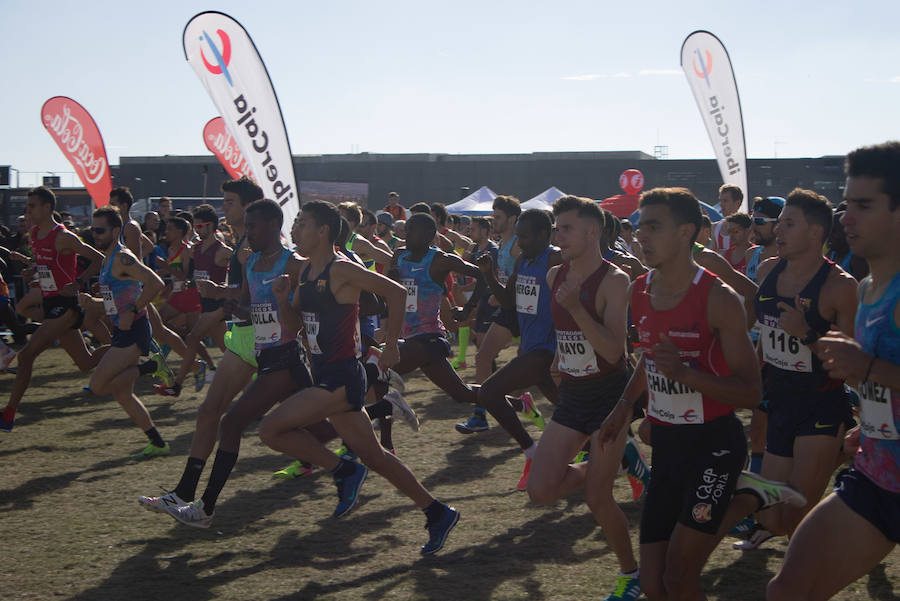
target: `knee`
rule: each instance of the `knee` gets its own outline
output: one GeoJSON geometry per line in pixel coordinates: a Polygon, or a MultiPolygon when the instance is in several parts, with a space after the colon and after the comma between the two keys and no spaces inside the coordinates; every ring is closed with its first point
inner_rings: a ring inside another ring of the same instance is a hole
{"type": "Polygon", "coordinates": [[[530,499],[532,503],[539,506],[552,504],[557,500],[556,496],[551,488],[532,475],[528,478],[527,491],[530,499]]]}
{"type": "Polygon", "coordinates": [[[197,419],[198,422],[203,422],[218,421],[221,415],[218,402],[214,402],[208,398],[202,402],[198,408],[197,419]]]}
{"type": "Polygon", "coordinates": [[[230,440],[239,440],[246,425],[243,420],[228,412],[220,421],[220,438],[230,440]]]}
{"type": "Polygon", "coordinates": [[[268,447],[275,449],[277,444],[278,433],[272,424],[272,421],[264,418],[260,424],[259,431],[259,438],[268,447]]]}
{"type": "Polygon", "coordinates": [[[373,451],[360,451],[359,458],[366,466],[379,473],[384,469],[393,456],[391,455],[379,445],[373,451]]]}
{"type": "MultiPolygon", "coordinates": [[[[488,381],[477,388],[472,389],[476,392],[476,404],[481,407],[493,413],[495,408],[498,396],[498,392],[495,386],[488,381]]],[[[502,398],[502,393],[500,393],[500,398],[502,398]]]]}
{"type": "Polygon", "coordinates": [[[107,394],[106,383],[101,381],[97,376],[95,371],[95,374],[91,378],[88,385],[92,392],[97,395],[102,395],[107,394]]]}

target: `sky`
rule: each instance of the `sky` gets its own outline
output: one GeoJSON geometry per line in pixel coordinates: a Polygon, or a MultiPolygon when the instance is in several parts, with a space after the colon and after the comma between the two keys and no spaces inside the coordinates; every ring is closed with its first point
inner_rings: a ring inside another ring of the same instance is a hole
{"type": "Polygon", "coordinates": [[[652,154],[656,145],[668,146],[669,158],[713,158],[713,150],[679,63],[681,42],[694,30],[705,29],[719,36],[730,53],[741,99],[749,158],[804,157],[843,154],[856,147],[900,137],[900,36],[896,33],[900,3],[884,0],[699,2],[568,0],[561,2],[456,1],[452,3],[316,0],[199,3],[191,0],[142,2],[83,2],[0,0],[0,52],[5,64],[0,107],[0,163],[19,169],[23,186],[50,172],[63,174],[63,185],[73,185],[70,165],[40,123],[40,105],[59,94],[77,100],[92,114],[104,137],[111,165],[121,156],[210,155],[202,141],[202,127],[217,111],[182,52],[182,29],[194,14],[213,9],[228,13],[248,30],[265,62],[279,98],[293,154],[378,153],[448,153],[459,154],[637,150],[652,154]]]}

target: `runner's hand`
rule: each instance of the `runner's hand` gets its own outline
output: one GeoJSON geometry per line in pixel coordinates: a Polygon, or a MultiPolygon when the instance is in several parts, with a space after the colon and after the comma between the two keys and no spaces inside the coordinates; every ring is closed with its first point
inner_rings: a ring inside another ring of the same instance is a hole
{"type": "Polygon", "coordinates": [[[494,268],[492,258],[489,253],[487,253],[480,256],[476,261],[476,263],[481,272],[486,275],[492,273],[494,268]]]}
{"type": "Polygon", "coordinates": [[[583,278],[578,274],[571,270],[566,274],[566,278],[562,283],[557,290],[556,299],[570,314],[576,311],[580,305],[580,293],[583,282],[583,278]]]}
{"type": "Polygon", "coordinates": [[[865,376],[872,357],[864,351],[858,342],[839,331],[832,330],[817,341],[816,353],[822,362],[824,368],[828,371],[829,377],[856,383],[861,381],[865,376]]]}
{"type": "Polygon", "coordinates": [[[379,368],[383,371],[399,363],[400,357],[399,349],[397,341],[396,341],[386,343],[381,353],[379,360],[379,368]]]}
{"type": "Polygon", "coordinates": [[[272,282],[272,292],[280,304],[285,304],[288,302],[288,298],[290,294],[290,277],[286,274],[281,274],[272,282]]]}
{"type": "Polygon", "coordinates": [[[629,420],[634,411],[624,402],[620,400],[609,415],[604,420],[599,430],[595,433],[600,447],[600,453],[605,452],[606,446],[615,442],[621,431],[629,420]]]}
{"type": "Polygon", "coordinates": [[[779,327],[787,333],[792,336],[799,339],[803,339],[810,328],[806,320],[800,297],[796,295],[794,301],[793,307],[782,301],[777,304],[777,308],[781,310],[779,321],[779,327]]]}
{"type": "Polygon", "coordinates": [[[86,309],[94,303],[94,298],[86,293],[80,292],[78,295],[78,304],[81,308],[86,309]]]}
{"type": "Polygon", "coordinates": [[[654,359],[657,370],[669,379],[677,381],[682,381],[688,369],[681,360],[679,349],[666,334],[660,334],[660,342],[653,346],[654,359]]]}

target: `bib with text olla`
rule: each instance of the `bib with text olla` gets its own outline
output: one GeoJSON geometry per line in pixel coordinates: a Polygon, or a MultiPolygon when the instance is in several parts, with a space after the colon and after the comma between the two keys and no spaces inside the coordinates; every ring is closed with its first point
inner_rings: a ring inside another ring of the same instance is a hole
{"type": "Polygon", "coordinates": [[[278,306],[272,303],[256,303],[251,305],[251,320],[254,330],[255,342],[262,345],[269,344],[280,341],[281,337],[281,325],[278,319],[278,306]]]}

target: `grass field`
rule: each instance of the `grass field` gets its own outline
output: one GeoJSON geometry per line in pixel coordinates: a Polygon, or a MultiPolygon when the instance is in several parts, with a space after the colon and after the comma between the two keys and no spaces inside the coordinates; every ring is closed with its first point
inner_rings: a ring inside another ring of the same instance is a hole
{"type": "MultiPolygon", "coordinates": [[[[203,395],[187,391],[177,400],[150,395],[148,380],[138,390],[174,452],[170,457],[141,461],[130,459],[147,441],[113,400],[81,392],[88,377],[78,372],[62,351],[55,348],[41,356],[12,434],[0,434],[0,564],[4,569],[0,600],[105,600],[148,601],[225,599],[233,600],[512,599],[557,600],[603,599],[611,590],[618,570],[614,559],[580,494],[541,509],[514,489],[524,460],[514,444],[499,427],[480,435],[462,436],[452,426],[470,411],[439,392],[420,375],[408,378],[407,398],[423,422],[418,436],[399,423],[393,429],[397,452],[435,495],[461,509],[462,518],[441,554],[423,559],[417,550],[426,539],[423,514],[378,476],[370,475],[356,510],[342,521],[330,519],[336,499],[331,477],[319,469],[310,477],[284,482],[270,476],[289,461],[260,444],[254,426],[245,435],[239,461],[218,505],[211,529],[193,529],[139,507],[136,497],[176,486],[191,442],[196,408],[203,395]]],[[[755,552],[734,551],[728,538],[713,555],[703,578],[710,599],[745,601],[763,599],[765,585],[783,561],[785,539],[772,540],[755,552]]],[[[840,594],[838,599],[900,600],[900,562],[895,551],[881,566],[840,594]]],[[[630,521],[636,547],[641,504],[633,502],[624,476],[617,481],[616,494],[630,521]]],[[[4,399],[11,387],[12,375],[0,379],[4,399]]],[[[540,399],[547,418],[552,410],[540,399]]]]}

